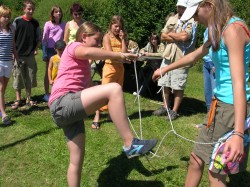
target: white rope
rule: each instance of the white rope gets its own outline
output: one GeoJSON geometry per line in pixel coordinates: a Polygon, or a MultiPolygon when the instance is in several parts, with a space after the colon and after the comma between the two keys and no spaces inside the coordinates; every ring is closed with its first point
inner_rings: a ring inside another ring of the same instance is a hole
{"type": "MultiPolygon", "coordinates": [[[[185,137],[177,133],[174,128],[169,111],[168,106],[167,109],[167,114],[169,118],[171,128],[172,129],[167,132],[166,133],[161,140],[155,152],[156,153],[150,152],[152,155],[153,156],[149,158],[157,157],[160,158],[168,156],[170,153],[170,152],[166,155],[165,156],[161,156],[157,155],[158,152],[163,143],[163,142],[167,136],[171,133],[175,134],[178,137],[184,140],[195,144],[208,145],[212,145],[217,143],[219,142],[211,142],[207,143],[203,142],[198,142],[185,137]]],[[[141,113],[140,98],[138,86],[138,80],[136,66],[136,62],[132,62],[134,63],[134,68],[136,80],[136,85],[137,91],[136,89],[137,94],[136,97],[138,100],[138,107],[139,115],[140,129],[141,139],[143,139],[142,132],[142,122],[141,113]]],[[[138,135],[135,130],[129,118],[129,121],[130,125],[134,132],[138,139],[138,135]]],[[[163,85],[160,90],[157,92],[163,91],[163,95],[165,95],[164,89],[163,85]]],[[[163,96],[163,101],[165,106],[167,106],[166,102],[166,98],[164,97],[163,96]]],[[[162,74],[162,66],[160,69],[161,78],[163,77],[162,74]]]]}

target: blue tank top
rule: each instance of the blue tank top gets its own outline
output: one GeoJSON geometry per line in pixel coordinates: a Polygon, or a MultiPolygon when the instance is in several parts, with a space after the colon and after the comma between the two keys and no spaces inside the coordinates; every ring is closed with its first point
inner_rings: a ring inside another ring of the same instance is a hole
{"type": "MultiPolygon", "coordinates": [[[[232,81],[230,72],[230,68],[228,51],[223,39],[221,39],[220,43],[220,47],[218,51],[213,51],[211,46],[210,51],[210,55],[212,58],[213,63],[214,61],[215,67],[216,87],[215,86],[214,92],[215,96],[220,100],[226,103],[232,104],[234,103],[233,96],[232,81]]],[[[247,101],[250,98],[248,82],[249,76],[248,69],[250,58],[250,43],[249,43],[245,46],[244,51],[244,59],[245,79],[245,83],[246,97],[247,101]]],[[[224,30],[228,27],[228,25],[234,23],[232,22],[241,21],[243,22],[240,18],[234,17],[232,17],[227,25],[224,30]]]]}

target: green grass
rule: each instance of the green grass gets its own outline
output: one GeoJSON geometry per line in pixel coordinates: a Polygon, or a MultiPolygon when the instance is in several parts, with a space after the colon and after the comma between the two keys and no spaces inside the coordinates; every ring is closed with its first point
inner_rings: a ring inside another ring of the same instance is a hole
{"type": "MultiPolygon", "coordinates": [[[[31,110],[25,108],[21,108],[16,111],[10,111],[10,104],[15,98],[15,93],[11,85],[11,80],[6,94],[7,110],[9,114],[15,122],[14,125],[4,128],[0,127],[0,187],[30,187],[53,186],[58,187],[67,186],[66,175],[69,160],[69,156],[62,130],[56,128],[52,120],[46,103],[42,102],[43,92],[43,76],[45,65],[41,60],[41,51],[37,58],[38,68],[38,87],[33,90],[35,97],[38,101],[38,108],[31,110]]],[[[194,144],[177,137],[172,133],[168,134],[162,143],[157,153],[158,157],[151,158],[152,155],[129,160],[122,153],[122,142],[113,124],[106,120],[107,115],[102,113],[101,128],[98,132],[89,128],[93,118],[91,115],[85,122],[86,130],[86,151],[81,186],[91,187],[96,186],[107,187],[112,186],[141,187],[161,187],[163,186],[174,187],[184,186],[185,178],[187,171],[189,156],[194,144]]],[[[180,109],[181,117],[172,123],[177,133],[194,141],[199,131],[193,125],[202,122],[205,115],[206,108],[204,104],[202,72],[196,70],[200,68],[193,67],[190,71],[185,97],[180,109]]],[[[142,130],[143,138],[156,138],[160,141],[171,129],[170,123],[163,117],[156,117],[151,115],[153,110],[157,109],[160,106],[148,98],[141,98],[142,130]]],[[[126,105],[129,117],[134,128],[140,137],[140,123],[138,109],[138,104],[134,102],[134,97],[131,93],[125,92],[126,105]]],[[[246,172],[242,175],[238,176],[233,180],[241,183],[232,183],[231,186],[249,186],[250,180],[249,173],[246,172]]],[[[206,168],[200,186],[204,187],[208,186],[208,182],[206,168]]]]}

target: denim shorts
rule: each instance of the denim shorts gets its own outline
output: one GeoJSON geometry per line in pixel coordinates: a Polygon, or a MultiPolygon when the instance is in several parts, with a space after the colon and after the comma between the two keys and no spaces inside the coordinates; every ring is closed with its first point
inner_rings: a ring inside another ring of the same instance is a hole
{"type": "MultiPolygon", "coordinates": [[[[214,118],[210,127],[208,129],[205,125],[200,130],[199,135],[196,141],[198,142],[207,143],[217,142],[219,138],[220,138],[226,133],[234,129],[234,105],[225,103],[221,101],[218,101],[215,112],[214,118]]],[[[210,160],[214,146],[214,144],[195,144],[193,151],[196,155],[200,157],[207,165],[210,163],[210,160]]],[[[244,160],[240,163],[239,168],[237,168],[238,172],[243,171],[246,169],[247,165],[247,161],[249,149],[249,145],[245,147],[244,151],[246,155],[246,156],[244,160]]],[[[248,102],[247,105],[247,116],[250,116],[250,102],[248,102]]],[[[217,171],[215,172],[217,173],[224,174],[223,172],[217,171]]],[[[248,129],[247,131],[246,129],[245,134],[249,134],[248,129]]]]}
{"type": "Polygon", "coordinates": [[[81,92],[82,91],[74,93],[70,92],[65,94],[66,95],[61,96],[51,103],[50,108],[50,110],[53,120],[59,128],[62,128],[66,137],[68,140],[72,140],[74,137],[80,133],[85,133],[84,121],[83,121],[87,116],[87,115],[83,107],[81,99],[81,92]]]}
{"type": "Polygon", "coordinates": [[[10,78],[12,72],[13,66],[13,61],[0,61],[0,77],[3,77],[10,78]]]}

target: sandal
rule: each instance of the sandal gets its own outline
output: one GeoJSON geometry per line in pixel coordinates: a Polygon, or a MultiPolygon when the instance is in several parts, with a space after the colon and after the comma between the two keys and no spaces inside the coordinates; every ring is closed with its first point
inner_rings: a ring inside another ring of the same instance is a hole
{"type": "Polygon", "coordinates": [[[98,129],[96,130],[100,129],[100,125],[99,122],[92,122],[91,128],[94,129],[98,129]]]}
{"type": "Polygon", "coordinates": [[[26,106],[30,107],[34,107],[37,106],[37,102],[32,100],[33,99],[29,99],[29,101],[27,98],[26,102],[26,106]]]}
{"type": "Polygon", "coordinates": [[[11,104],[11,109],[15,110],[16,109],[18,108],[21,103],[21,100],[15,100],[13,104],[11,104]]]}
{"type": "Polygon", "coordinates": [[[13,122],[12,121],[10,117],[6,115],[3,119],[2,117],[2,124],[5,125],[9,125],[13,122]]]}

